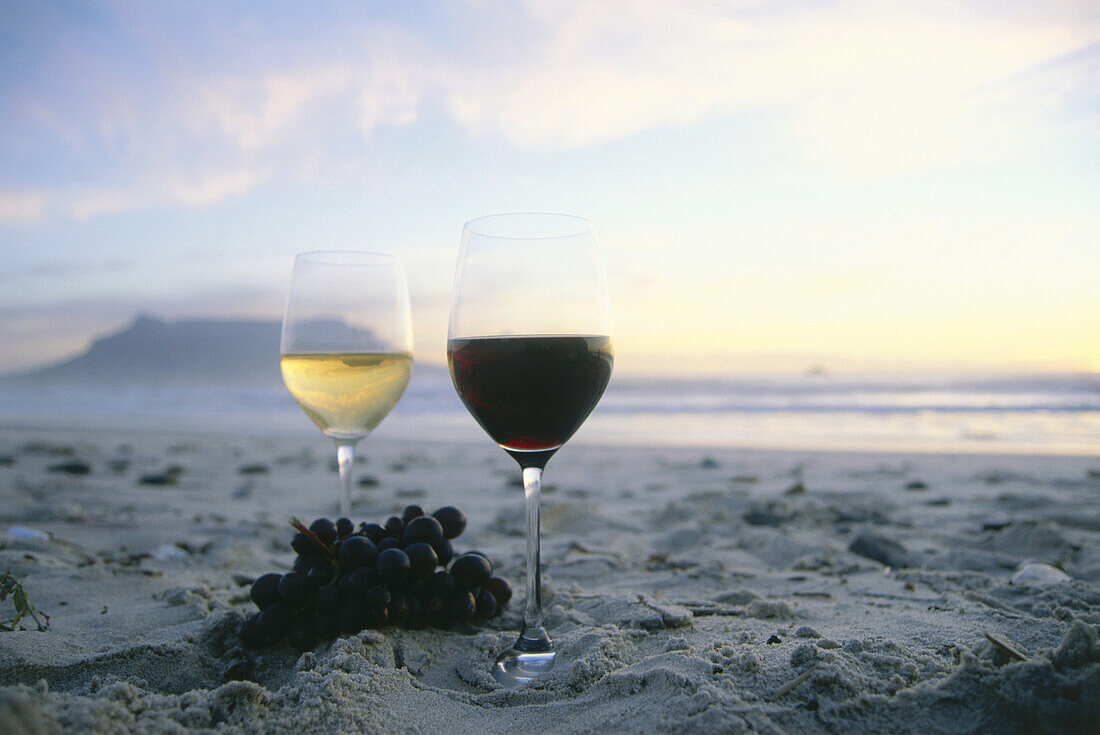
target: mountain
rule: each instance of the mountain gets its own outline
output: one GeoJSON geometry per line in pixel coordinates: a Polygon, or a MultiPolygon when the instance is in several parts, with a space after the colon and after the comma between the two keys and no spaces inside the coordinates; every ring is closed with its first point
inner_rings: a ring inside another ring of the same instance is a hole
{"type": "Polygon", "coordinates": [[[86,352],[65,361],[5,377],[4,383],[35,384],[114,385],[210,385],[266,388],[282,386],[279,364],[280,321],[190,319],[167,322],[152,316],[140,315],[127,327],[118,332],[95,340],[86,352]]]}
{"type": "MultiPolygon", "coordinates": [[[[87,351],[73,358],[40,368],[0,377],[0,386],[74,385],[79,386],[197,386],[272,389],[283,390],[279,361],[281,321],[189,319],[169,322],[147,315],[139,315],[127,328],[94,341],[87,351]]],[[[426,380],[450,382],[447,367],[419,362],[414,363],[413,381],[426,380]]]]}

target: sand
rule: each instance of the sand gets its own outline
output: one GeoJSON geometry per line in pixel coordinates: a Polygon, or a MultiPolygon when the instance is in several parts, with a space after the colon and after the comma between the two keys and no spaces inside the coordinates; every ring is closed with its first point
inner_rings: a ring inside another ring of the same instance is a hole
{"type": "MultiPolygon", "coordinates": [[[[50,621],[49,629],[0,632],[0,732],[513,733],[721,732],[798,733],[1100,733],[1100,457],[955,456],[568,446],[549,464],[543,501],[543,552],[547,622],[561,652],[553,674],[518,690],[501,689],[488,673],[492,660],[516,637],[521,599],[488,624],[457,631],[367,631],[299,655],[284,647],[255,653],[239,647],[235,630],[251,610],[246,580],[291,564],[289,517],[335,516],[338,483],[323,439],[111,432],[73,432],[0,429],[0,570],[13,573],[50,621]],[[146,485],[139,479],[180,466],[177,484],[146,485]]],[[[461,506],[471,519],[457,547],[485,550],[519,590],[523,583],[523,512],[516,467],[492,445],[367,441],[358,473],[376,481],[354,489],[355,520],[382,520],[408,504],[461,506]]],[[[0,620],[11,615],[11,600],[0,604],[0,620]]]]}

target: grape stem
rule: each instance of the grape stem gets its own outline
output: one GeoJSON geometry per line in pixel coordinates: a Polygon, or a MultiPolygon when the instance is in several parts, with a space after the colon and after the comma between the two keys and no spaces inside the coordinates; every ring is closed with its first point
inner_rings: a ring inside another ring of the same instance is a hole
{"type": "Polygon", "coordinates": [[[292,516],[290,524],[296,530],[301,533],[312,543],[320,549],[322,554],[325,556],[338,568],[338,561],[334,553],[326,544],[321,541],[319,537],[295,517],[292,516]]]}

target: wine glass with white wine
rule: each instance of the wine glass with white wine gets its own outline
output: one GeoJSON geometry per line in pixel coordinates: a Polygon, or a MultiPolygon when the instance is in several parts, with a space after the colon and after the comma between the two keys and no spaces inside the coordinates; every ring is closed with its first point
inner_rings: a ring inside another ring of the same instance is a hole
{"type": "Polygon", "coordinates": [[[296,255],[283,321],[280,348],[282,377],[288,390],[312,422],[335,442],[342,492],[339,511],[343,517],[350,517],[352,470],[355,446],[382,421],[403,394],[410,376],[412,364],[412,332],[408,292],[404,269],[393,255],[350,251],[315,251],[296,255]]]}

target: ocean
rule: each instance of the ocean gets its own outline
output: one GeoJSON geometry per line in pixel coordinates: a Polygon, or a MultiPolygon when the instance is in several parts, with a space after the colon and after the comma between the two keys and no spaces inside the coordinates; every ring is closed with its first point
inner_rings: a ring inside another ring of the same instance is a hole
{"type": "MultiPolygon", "coordinates": [[[[599,405],[571,443],[840,450],[1100,455],[1100,374],[1061,374],[1057,375],[869,377],[835,375],[707,379],[614,377],[599,405]]],[[[260,389],[175,387],[80,388],[67,386],[17,388],[0,386],[0,425],[25,427],[132,428],[155,431],[212,431],[260,435],[308,435],[317,431],[282,388],[260,389]]],[[[436,441],[489,441],[462,406],[445,373],[418,370],[397,407],[375,431],[378,436],[436,441]]]]}

